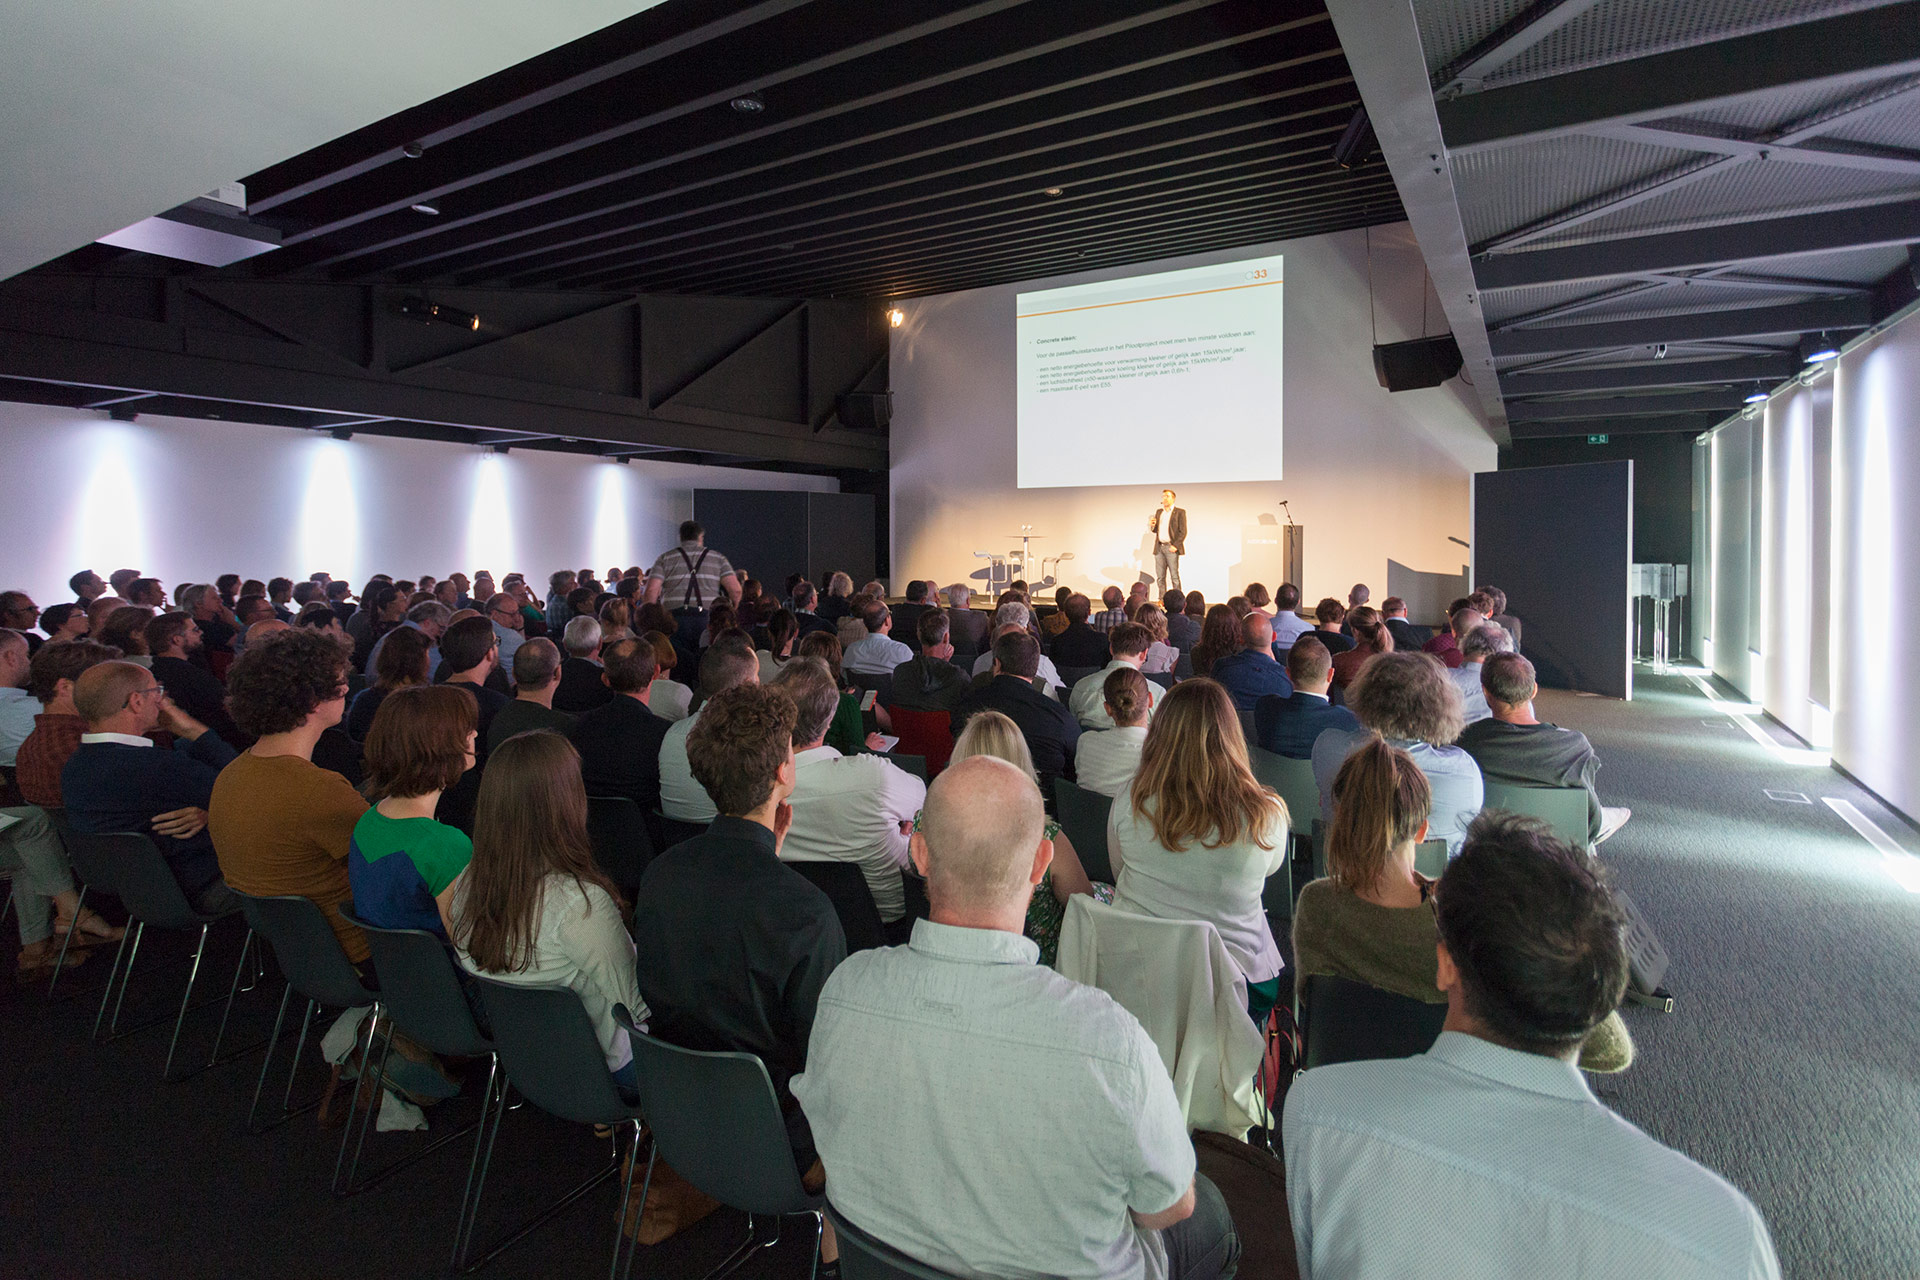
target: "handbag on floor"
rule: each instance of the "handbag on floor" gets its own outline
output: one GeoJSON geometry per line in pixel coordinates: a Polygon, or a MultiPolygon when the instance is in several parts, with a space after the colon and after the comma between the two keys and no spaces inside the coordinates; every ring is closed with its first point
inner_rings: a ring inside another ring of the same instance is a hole
{"type": "MultiPolygon", "coordinates": [[[[656,1156],[652,1163],[651,1179],[643,1184],[645,1170],[637,1170],[622,1216],[622,1233],[644,1245],[656,1245],[715,1212],[721,1204],[688,1182],[664,1160],[656,1156]],[[639,1203],[644,1191],[644,1204],[639,1203]]],[[[631,1164],[639,1147],[637,1143],[626,1159],[631,1164]]]]}

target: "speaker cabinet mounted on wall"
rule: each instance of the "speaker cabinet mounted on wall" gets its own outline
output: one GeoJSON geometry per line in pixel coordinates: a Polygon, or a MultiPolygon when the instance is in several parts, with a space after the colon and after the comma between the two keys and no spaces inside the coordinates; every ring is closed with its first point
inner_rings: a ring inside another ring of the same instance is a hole
{"type": "Polygon", "coordinates": [[[1376,345],[1373,350],[1373,361],[1379,384],[1390,392],[1394,392],[1438,386],[1459,373],[1463,363],[1463,357],[1453,336],[1449,333],[1396,343],[1376,345]]]}

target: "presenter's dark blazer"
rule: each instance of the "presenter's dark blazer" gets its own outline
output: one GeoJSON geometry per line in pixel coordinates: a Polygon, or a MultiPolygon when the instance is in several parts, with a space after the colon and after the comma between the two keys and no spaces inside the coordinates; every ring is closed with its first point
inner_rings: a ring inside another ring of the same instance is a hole
{"type": "Polygon", "coordinates": [[[1257,700],[1254,710],[1258,746],[1279,755],[1297,759],[1310,759],[1314,742],[1323,730],[1334,728],[1351,731],[1361,728],[1357,717],[1345,707],[1332,705],[1327,699],[1296,691],[1291,697],[1266,696],[1257,700]]]}
{"type": "Polygon", "coordinates": [[[1160,518],[1164,513],[1168,518],[1165,540],[1172,544],[1175,553],[1184,557],[1187,532],[1187,515],[1183,508],[1176,506],[1164,510],[1156,508],[1150,526],[1157,538],[1160,531],[1160,518]]]}
{"type": "Polygon", "coordinates": [[[1394,638],[1396,651],[1419,651],[1432,637],[1432,632],[1426,628],[1415,625],[1402,618],[1388,618],[1385,624],[1394,638]]]}

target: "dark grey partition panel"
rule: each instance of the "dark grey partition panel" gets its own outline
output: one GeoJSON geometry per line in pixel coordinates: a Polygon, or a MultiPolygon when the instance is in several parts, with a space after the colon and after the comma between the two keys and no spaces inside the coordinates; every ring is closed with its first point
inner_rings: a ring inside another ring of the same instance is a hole
{"type": "Polygon", "coordinates": [[[707,545],[723,552],[736,567],[764,581],[778,593],[791,573],[802,573],[818,584],[834,569],[846,570],[858,585],[872,576],[874,569],[874,501],[871,495],[747,490],[695,489],[693,515],[707,530],[707,545]]]}
{"type": "Polygon", "coordinates": [[[1524,654],[1534,664],[1540,685],[1626,698],[1631,696],[1629,581],[1633,540],[1633,462],[1620,461],[1478,473],[1474,478],[1474,581],[1496,584],[1508,593],[1509,611],[1523,623],[1524,654]]]}

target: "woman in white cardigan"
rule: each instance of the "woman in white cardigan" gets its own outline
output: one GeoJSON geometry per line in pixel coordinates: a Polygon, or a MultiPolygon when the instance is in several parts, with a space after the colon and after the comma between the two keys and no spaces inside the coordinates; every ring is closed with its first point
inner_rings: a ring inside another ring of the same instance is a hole
{"type": "Polygon", "coordinates": [[[1261,894],[1267,877],[1285,865],[1290,823],[1284,802],[1253,778],[1242,730],[1230,697],[1220,684],[1203,678],[1180,682],[1158,704],[1133,784],[1112,806],[1108,832],[1110,855],[1117,876],[1115,905],[1163,919],[1200,920],[1213,924],[1248,984],[1249,1014],[1261,1026],[1277,999],[1282,960],[1266,920],[1261,894]]]}

